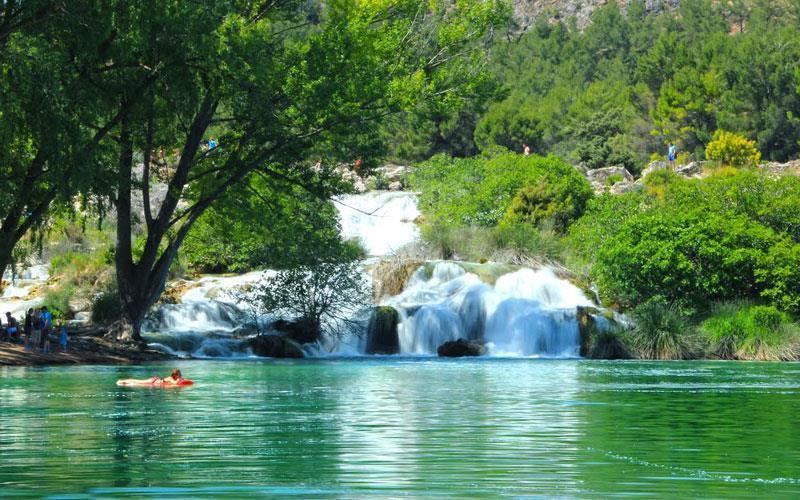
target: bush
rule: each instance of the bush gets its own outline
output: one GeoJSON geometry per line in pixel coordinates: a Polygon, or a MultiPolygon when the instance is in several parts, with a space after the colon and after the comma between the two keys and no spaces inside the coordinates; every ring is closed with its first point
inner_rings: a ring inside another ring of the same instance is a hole
{"type": "Polygon", "coordinates": [[[800,352],[798,348],[798,327],[790,321],[789,316],[772,306],[756,305],[740,302],[721,304],[715,307],[711,316],[702,323],[701,330],[711,343],[711,352],[718,357],[724,359],[767,360],[795,360],[800,352]]]}
{"type": "Polygon", "coordinates": [[[47,307],[51,312],[55,318],[71,318],[71,311],[69,306],[69,302],[75,295],[75,287],[68,283],[64,285],[48,289],[44,296],[43,305],[47,307]]]}
{"type": "Polygon", "coordinates": [[[535,226],[539,226],[549,221],[558,232],[564,233],[570,224],[582,215],[585,209],[587,201],[592,197],[592,190],[587,181],[582,176],[574,175],[560,177],[542,176],[532,184],[527,185],[520,189],[512,200],[501,223],[502,224],[527,223],[535,226]]]}
{"type": "Polygon", "coordinates": [[[468,226],[493,227],[502,219],[513,199],[523,187],[529,186],[536,190],[535,218],[549,209],[559,213],[555,201],[578,207],[578,216],[591,196],[591,187],[582,174],[559,158],[553,157],[525,156],[507,153],[487,158],[455,159],[440,155],[418,166],[411,177],[412,188],[420,192],[420,209],[430,223],[446,224],[459,227],[468,226]],[[569,202],[558,198],[570,197],[569,202]]]}
{"type": "Polygon", "coordinates": [[[800,246],[785,239],[771,249],[762,265],[756,271],[756,279],[764,287],[761,296],[782,309],[800,315],[800,246]]]}
{"type": "Polygon", "coordinates": [[[645,359],[667,360],[672,359],[693,359],[699,355],[699,345],[690,320],[679,308],[676,304],[669,303],[660,297],[656,297],[635,308],[633,312],[634,326],[630,331],[631,343],[638,356],[645,359]]]}
{"type": "Polygon", "coordinates": [[[93,324],[109,324],[121,318],[123,313],[118,291],[113,287],[109,287],[97,295],[96,295],[92,303],[91,320],[93,324]]]}
{"type": "Polygon", "coordinates": [[[546,227],[538,228],[528,224],[520,223],[504,223],[497,227],[495,234],[495,244],[497,248],[510,248],[526,255],[541,257],[550,260],[559,260],[562,254],[564,246],[561,237],[551,228],[546,227]]]}
{"type": "Polygon", "coordinates": [[[713,139],[706,147],[705,153],[708,160],[720,160],[723,164],[736,167],[751,166],[757,166],[761,158],[761,153],[757,150],[755,141],[751,141],[737,134],[721,130],[717,130],[714,134],[713,139]]]}

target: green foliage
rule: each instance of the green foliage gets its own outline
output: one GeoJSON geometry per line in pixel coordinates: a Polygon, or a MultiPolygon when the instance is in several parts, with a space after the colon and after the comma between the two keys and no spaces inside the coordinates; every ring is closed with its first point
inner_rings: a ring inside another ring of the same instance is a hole
{"type": "Polygon", "coordinates": [[[661,297],[653,297],[652,299],[636,307],[633,312],[634,326],[630,332],[631,342],[638,356],[645,359],[667,360],[672,359],[692,359],[698,355],[698,345],[691,322],[679,307],[666,301],[661,297]]]}
{"type": "Polygon", "coordinates": [[[736,167],[751,166],[758,166],[761,156],[755,145],[755,141],[751,141],[739,135],[721,130],[717,130],[714,134],[713,139],[706,147],[705,152],[707,158],[711,160],[719,160],[725,165],[736,167]]]}
{"type": "Polygon", "coordinates": [[[772,178],[749,171],[724,170],[702,180],[685,180],[670,173],[656,172],[647,177],[645,192],[603,197],[591,201],[584,217],[571,226],[568,244],[579,260],[592,266],[591,273],[601,291],[610,301],[632,307],[660,294],[669,301],[702,308],[711,301],[732,300],[739,298],[764,299],[786,311],[797,311],[800,300],[797,290],[800,252],[797,248],[798,211],[794,208],[800,201],[800,183],[794,177],[772,178]]]}
{"type": "Polygon", "coordinates": [[[701,330],[711,343],[711,349],[715,356],[725,359],[768,360],[795,360],[800,353],[800,339],[798,326],[791,321],[788,315],[771,306],[755,305],[739,302],[718,304],[713,310],[711,316],[702,323],[701,330]]]}
{"type": "Polygon", "coordinates": [[[624,180],[624,176],[621,174],[612,174],[606,178],[605,185],[610,187],[613,186],[619,182],[621,182],[624,180]]]}
{"type": "Polygon", "coordinates": [[[554,153],[591,168],[621,164],[636,173],[653,153],[664,153],[669,142],[701,161],[716,129],[732,130],[754,139],[767,160],[786,161],[800,154],[800,95],[797,91],[800,81],[795,62],[800,58],[800,34],[797,30],[798,14],[782,13],[783,2],[747,2],[753,8],[731,10],[731,3],[690,0],[681,3],[679,13],[666,9],[658,14],[647,14],[642,2],[628,2],[627,13],[622,13],[616,1],[595,10],[590,24],[581,31],[566,22],[551,23],[545,14],[513,44],[500,43],[493,49],[492,70],[506,89],[476,120],[475,139],[481,150],[499,144],[517,152],[525,141],[539,154],[554,153]],[[731,24],[746,27],[741,34],[731,35],[731,24]]]}
{"type": "MultiPolygon", "coordinates": [[[[485,158],[454,159],[439,155],[418,166],[411,176],[412,189],[420,191],[420,208],[428,222],[461,226],[494,226],[502,219],[513,199],[524,186],[536,186],[542,198],[530,208],[538,211],[533,215],[537,222],[546,217],[556,217],[565,222],[581,209],[591,195],[591,188],[585,178],[577,170],[556,157],[525,156],[507,153],[485,158]],[[557,201],[558,197],[569,198],[557,201]]],[[[521,213],[523,219],[527,216],[521,213]]]]}
{"type": "Polygon", "coordinates": [[[93,298],[91,309],[91,320],[93,324],[108,324],[120,319],[122,316],[122,308],[118,291],[115,286],[108,286],[93,298]]]}
{"type": "Polygon", "coordinates": [[[69,305],[70,300],[74,298],[76,287],[70,283],[68,283],[60,286],[48,289],[44,296],[43,303],[53,314],[54,318],[67,318],[71,317],[71,311],[69,305]]]}
{"type": "Polygon", "coordinates": [[[521,188],[512,200],[500,225],[527,223],[535,226],[539,226],[549,221],[558,232],[565,232],[568,226],[582,214],[588,200],[592,197],[593,191],[584,177],[573,170],[563,172],[563,175],[542,175],[532,183],[521,188]]]}
{"type": "Polygon", "coordinates": [[[212,273],[241,272],[265,268],[280,269],[312,262],[332,253],[353,254],[352,245],[345,246],[340,239],[336,211],[331,203],[320,199],[299,188],[284,192],[274,188],[256,178],[250,180],[248,185],[233,191],[199,219],[189,234],[181,250],[181,262],[195,272],[212,273]]]}
{"type": "Polygon", "coordinates": [[[265,277],[247,292],[241,294],[240,298],[256,315],[271,314],[291,317],[330,337],[337,338],[348,332],[357,322],[357,314],[365,305],[370,303],[371,290],[357,261],[346,261],[336,260],[312,264],[279,271],[265,277]]]}

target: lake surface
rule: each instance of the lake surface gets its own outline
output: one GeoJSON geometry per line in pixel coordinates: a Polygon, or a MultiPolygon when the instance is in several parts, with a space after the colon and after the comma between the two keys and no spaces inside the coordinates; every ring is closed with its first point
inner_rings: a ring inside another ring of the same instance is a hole
{"type": "Polygon", "coordinates": [[[17,495],[122,496],[287,496],[310,497],[403,496],[547,496],[580,497],[654,495],[721,497],[800,497],[800,365],[709,362],[673,363],[479,359],[463,360],[367,358],[312,361],[183,361],[174,364],[198,384],[184,389],[132,389],[115,387],[116,378],[167,375],[172,365],[109,367],[0,368],[0,497],[17,495]]]}

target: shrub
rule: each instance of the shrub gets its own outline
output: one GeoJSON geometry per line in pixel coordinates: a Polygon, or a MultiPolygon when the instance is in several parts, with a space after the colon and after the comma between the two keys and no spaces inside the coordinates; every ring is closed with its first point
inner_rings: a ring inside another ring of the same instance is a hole
{"type": "Polygon", "coordinates": [[[782,309],[800,315],[800,245],[784,240],[771,248],[766,258],[756,271],[757,280],[764,288],[761,294],[763,298],[767,299],[782,309]]]}
{"type": "Polygon", "coordinates": [[[756,143],[734,133],[721,130],[717,130],[714,134],[712,141],[708,143],[705,152],[707,158],[711,160],[720,160],[723,164],[736,167],[751,166],[755,166],[759,164],[761,157],[760,153],[756,147],[756,143]]]}
{"type": "Polygon", "coordinates": [[[605,181],[605,185],[609,187],[613,186],[618,183],[623,181],[625,179],[624,178],[622,174],[612,174],[607,177],[605,181]]]}
{"type": "Polygon", "coordinates": [[[551,228],[546,227],[538,228],[528,224],[520,223],[504,223],[497,227],[495,234],[495,241],[497,249],[504,248],[510,248],[527,255],[542,257],[549,260],[560,260],[564,246],[561,237],[551,228]]]}
{"type": "Polygon", "coordinates": [[[800,353],[798,346],[798,327],[790,321],[789,316],[772,306],[754,305],[742,302],[720,304],[715,307],[711,316],[702,323],[701,330],[711,343],[711,352],[723,359],[768,360],[794,360],[800,353]]]}
{"type": "Polygon", "coordinates": [[[107,289],[96,295],[92,303],[91,318],[92,323],[97,324],[108,324],[114,322],[122,317],[122,308],[118,292],[115,287],[109,286],[107,289]]]}
{"type": "Polygon", "coordinates": [[[578,207],[575,217],[579,215],[591,195],[591,188],[587,180],[577,170],[557,157],[524,156],[506,153],[487,158],[455,159],[440,155],[422,164],[418,165],[411,177],[411,186],[420,192],[420,208],[429,222],[457,226],[474,226],[493,227],[502,219],[513,199],[523,187],[530,186],[536,191],[536,199],[531,209],[537,208],[534,217],[538,223],[538,217],[549,210],[560,213],[558,203],[578,207]]]}
{"type": "Polygon", "coordinates": [[[43,303],[51,312],[55,318],[71,318],[71,311],[69,305],[69,301],[75,296],[75,287],[68,283],[67,284],[51,288],[45,293],[43,303]]]}
{"type": "Polygon", "coordinates": [[[673,303],[669,303],[660,297],[656,297],[635,308],[633,312],[634,326],[630,331],[631,343],[638,356],[645,359],[657,359],[661,360],[676,359],[691,359],[698,356],[699,347],[693,327],[688,317],[673,303]]]}
{"type": "Polygon", "coordinates": [[[565,232],[569,225],[584,213],[587,201],[592,197],[592,190],[587,181],[582,176],[574,175],[561,176],[542,176],[532,184],[527,185],[520,189],[512,200],[501,223],[502,224],[526,223],[539,226],[546,222],[551,222],[554,228],[561,233],[565,232]]]}

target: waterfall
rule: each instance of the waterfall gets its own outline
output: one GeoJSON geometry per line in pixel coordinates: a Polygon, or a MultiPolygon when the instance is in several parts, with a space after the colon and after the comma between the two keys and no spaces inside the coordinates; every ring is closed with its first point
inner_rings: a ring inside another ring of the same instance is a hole
{"type": "MultiPolygon", "coordinates": [[[[375,310],[370,324],[363,327],[370,333],[335,339],[325,338],[316,343],[303,345],[306,354],[311,356],[340,355],[344,356],[396,352],[401,355],[436,355],[437,348],[444,343],[461,338],[485,343],[489,356],[578,357],[580,344],[576,307],[593,305],[580,289],[545,268],[536,270],[492,263],[482,264],[440,261],[425,263],[412,273],[401,293],[385,299],[375,310]]],[[[231,292],[261,278],[264,273],[250,273],[245,275],[228,277],[208,276],[185,284],[179,303],[162,305],[150,314],[144,326],[145,338],[154,346],[175,354],[202,357],[233,357],[249,355],[244,341],[256,331],[244,326],[253,320],[245,315],[231,292]]],[[[418,230],[413,221],[419,216],[415,194],[399,192],[371,192],[361,195],[342,196],[336,200],[343,234],[347,238],[358,238],[365,246],[370,256],[384,256],[418,239],[418,230]]],[[[264,323],[275,318],[261,318],[264,323]]]]}
{"type": "Polygon", "coordinates": [[[490,355],[509,356],[577,357],[579,353],[579,333],[575,307],[591,304],[582,291],[567,281],[560,279],[549,269],[534,270],[523,268],[501,275],[492,286],[482,281],[476,273],[468,272],[461,265],[451,262],[438,262],[430,270],[424,266],[415,273],[406,289],[400,294],[387,300],[386,304],[395,308],[399,313],[401,320],[398,330],[401,354],[433,355],[440,344],[460,338],[485,341],[490,355]]]}
{"type": "Polygon", "coordinates": [[[417,198],[415,194],[406,192],[391,192],[376,191],[363,194],[342,196],[335,199],[339,215],[342,233],[344,239],[359,239],[370,257],[390,255],[405,245],[415,242],[418,238],[419,232],[414,222],[420,215],[417,205],[417,198]]]}

